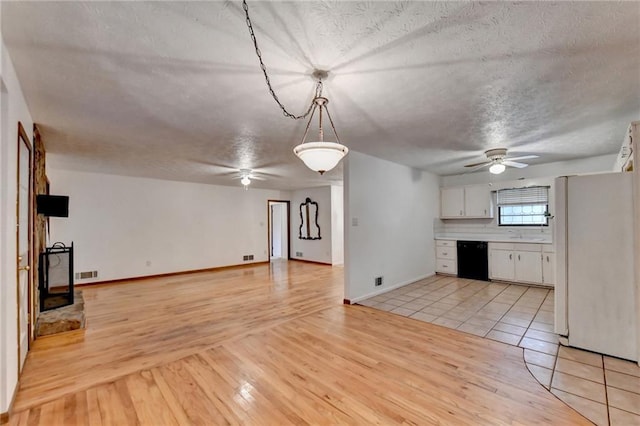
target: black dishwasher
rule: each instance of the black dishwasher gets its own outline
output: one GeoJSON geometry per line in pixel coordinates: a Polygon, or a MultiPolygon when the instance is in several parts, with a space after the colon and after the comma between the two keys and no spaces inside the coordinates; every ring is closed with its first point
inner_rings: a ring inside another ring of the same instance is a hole
{"type": "Polygon", "coordinates": [[[487,242],[479,241],[457,241],[457,251],[458,273],[458,277],[463,278],[469,278],[479,280],[488,281],[488,246],[487,242]]]}

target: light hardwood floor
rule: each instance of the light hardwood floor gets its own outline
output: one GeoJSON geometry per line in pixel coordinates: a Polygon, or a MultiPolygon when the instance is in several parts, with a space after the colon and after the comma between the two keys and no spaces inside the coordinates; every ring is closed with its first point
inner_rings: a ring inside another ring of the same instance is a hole
{"type": "Polygon", "coordinates": [[[85,289],[88,327],[84,335],[57,336],[38,340],[29,355],[10,423],[44,425],[73,424],[258,424],[323,423],[380,424],[401,423],[426,424],[590,424],[538,384],[524,367],[522,349],[363,306],[342,306],[343,268],[291,262],[277,264],[169,277],[85,289]]]}

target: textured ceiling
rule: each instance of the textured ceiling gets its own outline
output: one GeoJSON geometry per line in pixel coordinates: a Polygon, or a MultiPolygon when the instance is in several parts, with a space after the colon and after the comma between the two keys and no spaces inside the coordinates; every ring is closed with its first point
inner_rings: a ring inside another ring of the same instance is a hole
{"type": "MultiPolygon", "coordinates": [[[[342,142],[353,150],[444,175],[464,172],[463,164],[481,160],[486,149],[506,146],[513,155],[539,154],[535,164],[617,152],[629,121],[640,119],[640,2],[608,2],[364,2],[310,1],[306,2],[250,2],[250,10],[262,52],[278,95],[292,113],[301,114],[312,97],[314,83],[310,76],[314,67],[331,71],[324,92],[342,142]]],[[[301,138],[306,123],[285,118],[267,91],[244,20],[241,2],[2,2],[2,31],[34,120],[41,125],[47,148],[61,165],[72,169],[210,183],[234,184],[228,169],[252,168],[267,174],[257,186],[288,189],[341,181],[341,169],[320,177],[304,167],[291,151],[301,138]]]]}

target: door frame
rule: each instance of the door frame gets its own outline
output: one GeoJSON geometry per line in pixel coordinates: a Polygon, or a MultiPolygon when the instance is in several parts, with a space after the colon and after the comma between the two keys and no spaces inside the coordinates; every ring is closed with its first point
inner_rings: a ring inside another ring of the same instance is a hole
{"type": "Polygon", "coordinates": [[[267,199],[267,214],[268,218],[267,223],[267,248],[268,260],[270,263],[272,256],[271,238],[272,230],[272,220],[271,207],[272,203],[285,203],[286,205],[287,226],[286,230],[287,234],[287,250],[286,259],[289,260],[291,259],[291,234],[290,230],[291,226],[290,213],[290,200],[281,200],[267,199]]]}
{"type": "MultiPolygon", "coordinates": [[[[18,122],[17,151],[16,159],[17,163],[16,186],[17,190],[16,197],[16,224],[19,225],[20,221],[20,154],[21,144],[24,144],[29,153],[29,158],[28,165],[29,169],[28,178],[28,198],[27,202],[28,208],[27,242],[28,252],[28,258],[26,264],[31,268],[27,271],[27,328],[28,332],[27,353],[33,341],[34,308],[33,303],[33,292],[32,288],[34,281],[34,272],[32,268],[33,263],[33,240],[32,236],[33,230],[34,204],[34,166],[33,164],[34,158],[32,146],[27,134],[21,122],[18,122]]],[[[16,289],[17,319],[16,323],[17,329],[18,372],[21,372],[21,365],[20,316],[20,306],[21,302],[20,295],[20,270],[18,265],[20,265],[20,228],[16,225],[16,289]]]]}

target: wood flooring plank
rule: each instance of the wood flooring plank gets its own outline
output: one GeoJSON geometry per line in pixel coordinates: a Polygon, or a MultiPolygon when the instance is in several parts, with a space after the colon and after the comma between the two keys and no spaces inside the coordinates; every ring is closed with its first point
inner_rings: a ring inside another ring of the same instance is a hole
{"type": "Polygon", "coordinates": [[[147,370],[127,376],[125,380],[127,388],[129,392],[134,410],[141,425],[179,425],[156,383],[151,372],[147,370]]]}
{"type": "Polygon", "coordinates": [[[100,413],[100,407],[98,401],[98,396],[96,387],[91,389],[88,389],[85,393],[87,403],[88,419],[88,426],[103,426],[102,417],[100,413]]]}

